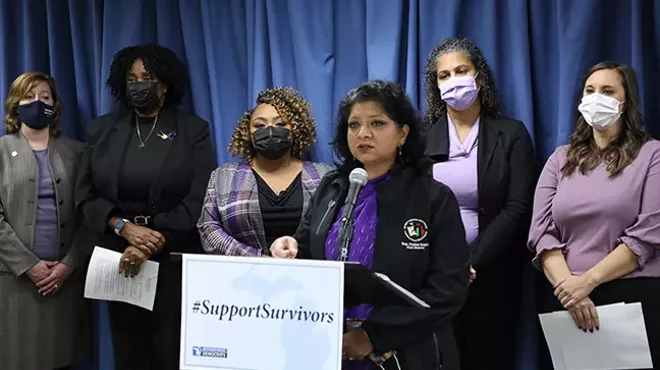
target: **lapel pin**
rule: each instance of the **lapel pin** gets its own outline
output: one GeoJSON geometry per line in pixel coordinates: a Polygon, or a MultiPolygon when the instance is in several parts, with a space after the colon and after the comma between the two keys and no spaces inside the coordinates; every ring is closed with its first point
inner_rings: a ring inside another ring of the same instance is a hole
{"type": "Polygon", "coordinates": [[[13,151],[11,154],[12,157],[16,157],[18,155],[17,151],[13,151]]]}
{"type": "Polygon", "coordinates": [[[158,137],[162,139],[162,140],[166,140],[171,141],[176,137],[176,133],[174,132],[166,132],[165,130],[161,130],[158,134],[158,137]]]}

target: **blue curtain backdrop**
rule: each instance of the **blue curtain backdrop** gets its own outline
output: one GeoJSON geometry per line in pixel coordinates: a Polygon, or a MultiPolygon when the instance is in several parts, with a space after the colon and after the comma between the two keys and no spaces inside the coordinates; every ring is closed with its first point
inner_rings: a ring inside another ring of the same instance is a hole
{"type": "MultiPolygon", "coordinates": [[[[330,141],[337,102],[351,88],[368,79],[380,78],[399,81],[417,104],[423,109],[423,67],[429,51],[443,38],[456,35],[470,38],[482,47],[494,71],[505,113],[524,121],[535,141],[541,164],[557,145],[564,144],[573,127],[581,77],[591,65],[606,59],[631,64],[638,73],[642,99],[641,109],[646,117],[647,129],[654,134],[660,133],[658,100],[660,29],[660,1],[641,0],[323,0],[0,0],[0,100],[4,102],[11,81],[22,72],[35,70],[50,73],[57,79],[64,103],[63,132],[84,141],[89,120],[114,108],[105,84],[112,55],[121,48],[138,43],[157,42],[173,49],[188,65],[192,88],[181,109],[190,110],[212,123],[219,163],[232,160],[224,150],[238,119],[262,89],[277,85],[296,86],[311,102],[318,125],[318,143],[313,152],[315,159],[331,162],[330,141]]],[[[112,357],[105,306],[98,304],[98,354],[81,369],[112,369],[112,357]]],[[[529,341],[534,331],[533,300],[528,296],[521,340],[519,369],[533,369],[534,345],[529,341]]]]}

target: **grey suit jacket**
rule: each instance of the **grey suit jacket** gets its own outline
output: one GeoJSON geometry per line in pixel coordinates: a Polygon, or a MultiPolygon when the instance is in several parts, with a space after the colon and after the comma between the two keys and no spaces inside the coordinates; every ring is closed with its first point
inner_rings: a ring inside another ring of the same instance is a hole
{"type": "Polygon", "coordinates": [[[51,138],[48,145],[50,166],[55,185],[58,213],[60,252],[59,261],[73,267],[75,271],[54,294],[42,296],[25,272],[40,261],[32,251],[38,194],[38,164],[29,144],[21,134],[10,134],[0,138],[0,298],[0,329],[3,344],[0,348],[0,369],[54,369],[70,365],[85,356],[89,349],[89,302],[83,298],[83,287],[85,272],[83,249],[92,246],[74,206],[74,186],[83,148],[81,143],[65,138],[51,138]]]}
{"type": "MultiPolygon", "coordinates": [[[[0,213],[0,272],[9,271],[18,277],[40,261],[32,252],[36,213],[38,186],[38,166],[30,145],[22,135],[17,133],[0,137],[0,213]]],[[[82,257],[88,241],[83,230],[79,227],[81,223],[74,206],[74,187],[83,147],[82,143],[63,137],[49,139],[49,159],[55,186],[58,209],[58,222],[60,226],[60,261],[75,268],[81,267],[82,257]]]]}

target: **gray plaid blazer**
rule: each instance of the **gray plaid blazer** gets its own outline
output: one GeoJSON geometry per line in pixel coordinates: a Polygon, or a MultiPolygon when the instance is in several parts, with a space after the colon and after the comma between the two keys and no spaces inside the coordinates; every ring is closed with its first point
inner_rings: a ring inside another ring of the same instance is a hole
{"type": "MultiPolygon", "coordinates": [[[[256,180],[249,164],[245,162],[238,163],[227,163],[218,168],[211,174],[200,219],[197,225],[201,237],[201,241],[205,251],[210,254],[215,254],[245,256],[259,256],[268,250],[270,246],[266,245],[266,240],[259,202],[258,192],[256,180]]],[[[328,164],[309,162],[304,162],[302,174],[303,196],[303,215],[307,210],[310,200],[324,175],[332,169],[328,164]]]]}

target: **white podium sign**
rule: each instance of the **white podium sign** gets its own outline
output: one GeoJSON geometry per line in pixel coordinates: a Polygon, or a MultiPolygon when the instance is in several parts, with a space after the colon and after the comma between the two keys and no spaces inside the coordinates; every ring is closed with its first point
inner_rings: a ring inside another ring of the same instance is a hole
{"type": "Polygon", "coordinates": [[[341,262],[201,255],[182,255],[182,307],[180,368],[187,370],[215,369],[250,370],[306,369],[323,370],[341,370],[341,344],[343,329],[343,294],[344,266],[341,262]]]}

